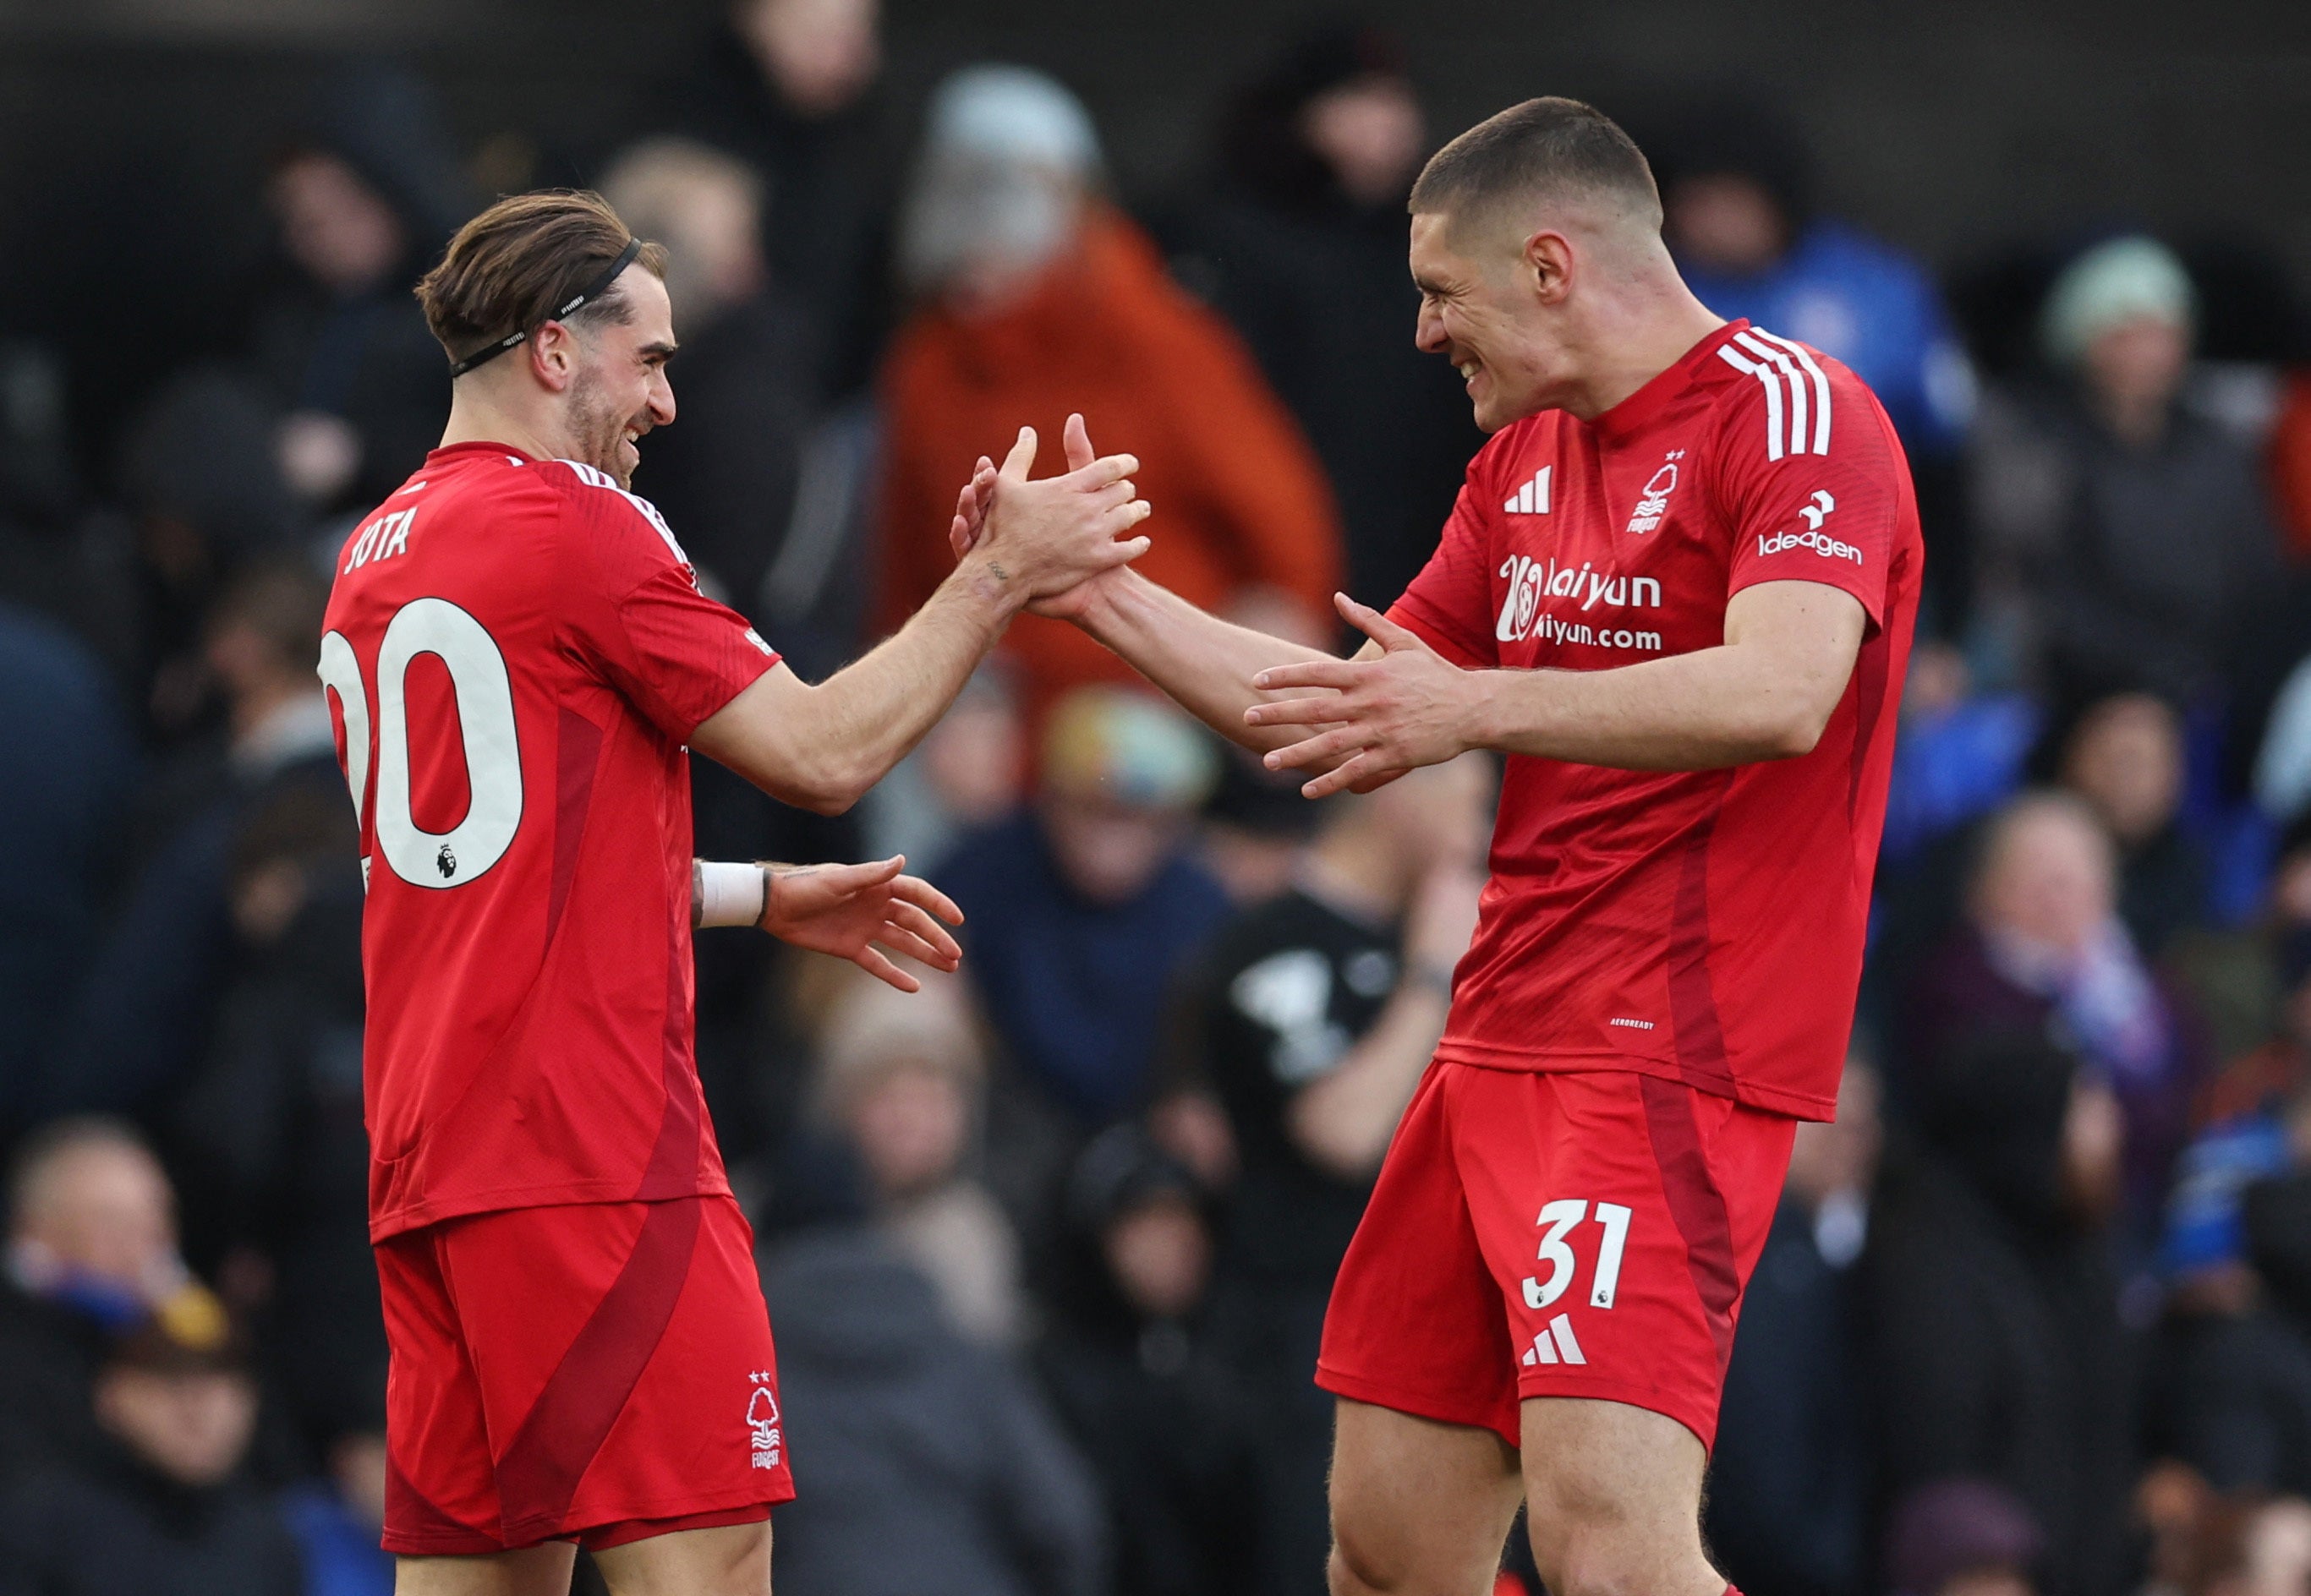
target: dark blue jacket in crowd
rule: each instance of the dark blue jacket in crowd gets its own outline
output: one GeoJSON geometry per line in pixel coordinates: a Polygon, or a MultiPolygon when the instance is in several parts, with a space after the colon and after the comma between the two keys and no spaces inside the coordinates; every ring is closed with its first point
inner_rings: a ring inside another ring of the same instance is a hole
{"type": "Polygon", "coordinates": [[[62,629],[12,604],[0,603],[0,845],[9,866],[0,872],[0,1141],[22,1125],[46,1094],[34,1079],[47,1059],[61,1002],[72,993],[91,950],[119,799],[129,789],[135,753],[126,722],[110,686],[92,655],[62,629]]]}
{"type": "Polygon", "coordinates": [[[1138,897],[1119,906],[1088,903],[1065,883],[1034,818],[1025,812],[962,840],[939,872],[939,882],[967,915],[965,967],[991,1019],[1024,1073],[1061,1106],[1089,1126],[1102,1124],[1133,1107],[1145,1088],[1158,1048],[1164,1012],[1175,975],[1231,912],[1218,882],[1183,853],[1173,855],[1138,897]]]}
{"type": "Polygon", "coordinates": [[[1722,273],[1681,262],[1685,277],[1697,298],[1721,317],[1749,319],[1770,331],[1818,347],[1849,366],[1876,393],[1907,447],[1914,453],[1943,454],[1956,448],[1971,415],[1974,392],[1972,374],[1929,273],[1909,256],[1833,220],[1808,225],[1783,258],[1764,272],[1744,275],[1722,273]]]}
{"type": "Polygon", "coordinates": [[[236,775],[229,790],[190,818],[137,876],[102,942],[91,952],[84,978],[57,1042],[57,1078],[41,1106],[48,1113],[142,1113],[185,1080],[199,1063],[235,968],[238,949],[229,898],[234,849],[246,820],[266,800],[290,784],[307,783],[333,797],[344,789],[333,747],[315,745],[294,750],[277,765],[236,775]]]}
{"type": "Polygon", "coordinates": [[[1729,1574],[1741,1588],[1788,1596],[1857,1596],[1869,1583],[1868,1512],[1871,1499],[1871,1420],[1857,1351],[1863,1314],[1853,1258],[1829,1256],[1818,1240],[1815,1210],[1792,1197],[1783,1203],[1747,1292],[1724,1391],[1706,1507],[1708,1539],[1729,1574]]]}

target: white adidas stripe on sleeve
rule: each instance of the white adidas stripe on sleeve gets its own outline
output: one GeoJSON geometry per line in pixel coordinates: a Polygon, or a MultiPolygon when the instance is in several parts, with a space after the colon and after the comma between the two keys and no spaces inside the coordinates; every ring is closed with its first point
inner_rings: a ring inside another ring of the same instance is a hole
{"type": "Polygon", "coordinates": [[[1737,335],[1735,342],[1777,370],[1787,386],[1789,403],[1786,448],[1789,454],[1804,454],[1809,435],[1809,391],[1792,360],[1784,352],[1757,339],[1751,332],[1737,335]]]}
{"type": "Polygon", "coordinates": [[[1764,389],[1766,403],[1767,459],[1779,460],[1788,454],[1827,454],[1831,431],[1831,393],[1826,375],[1803,346],[1754,327],[1739,334],[1717,352],[1728,364],[1757,378],[1764,389]],[[1736,343],[1756,360],[1736,352],[1736,343]]]}
{"type": "Polygon", "coordinates": [[[1803,345],[1760,329],[1752,329],[1765,343],[1787,351],[1810,376],[1816,400],[1816,418],[1811,453],[1826,455],[1828,451],[1831,428],[1831,394],[1827,376],[1803,345]]]}
{"type": "Polygon", "coordinates": [[[1783,393],[1780,373],[1772,366],[1746,359],[1729,343],[1720,346],[1719,354],[1728,364],[1757,378],[1764,389],[1766,406],[1766,451],[1769,461],[1777,461],[1784,457],[1783,393]]]}
{"type": "Polygon", "coordinates": [[[660,513],[650,501],[620,487],[615,480],[596,467],[576,461],[562,459],[555,462],[569,467],[579,479],[591,486],[617,493],[637,509],[659,534],[678,563],[687,567],[691,562],[660,513]]]}

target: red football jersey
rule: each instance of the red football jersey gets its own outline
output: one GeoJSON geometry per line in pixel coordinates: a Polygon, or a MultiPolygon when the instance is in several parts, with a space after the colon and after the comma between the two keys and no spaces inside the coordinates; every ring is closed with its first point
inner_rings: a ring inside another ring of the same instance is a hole
{"type": "Polygon", "coordinates": [[[1887,415],[1857,377],[1821,352],[1736,322],[1707,336],[1672,367],[1592,422],[1548,411],[1502,429],[1476,457],[1437,551],[1391,613],[1461,666],[1596,671],[1722,645],[1729,598],[1751,584],[1792,578],[1840,587],[1864,605],[1870,621],[1851,681],[1816,749],[1802,758],[1695,772],[1634,772],[1523,757],[1508,758],[1478,931],[1460,968],[1441,1057],[1469,1063],[1541,1071],[1618,1067],[1662,1075],[1784,1114],[1829,1118],[1852,1022],[1901,690],[1920,589],[1923,548],[1907,465],[1887,415]]]}
{"type": "Polygon", "coordinates": [[[353,533],[338,559],[319,661],[360,823],[367,899],[364,916],[366,1122],[371,1146],[371,1226],[374,1239],[459,1215],[523,1206],[658,1199],[728,1191],[696,1075],[693,1053],[689,734],[777,661],[743,618],[701,594],[687,560],[655,510],[597,469],[474,443],[440,449],[353,533]]]}

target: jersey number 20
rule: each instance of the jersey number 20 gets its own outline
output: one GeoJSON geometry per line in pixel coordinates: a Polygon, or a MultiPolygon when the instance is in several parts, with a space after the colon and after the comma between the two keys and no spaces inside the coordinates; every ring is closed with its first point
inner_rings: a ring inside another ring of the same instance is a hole
{"type": "MultiPolygon", "coordinates": [[[[513,697],[504,658],[488,632],[473,615],[446,600],[430,597],[411,600],[393,615],[379,648],[376,700],[377,751],[375,825],[378,846],[395,875],[414,886],[445,889],[477,879],[504,856],[519,827],[524,799],[513,697]],[[433,654],[445,665],[454,693],[471,802],[463,820],[445,833],[422,829],[413,817],[406,674],[416,655],[433,654]]],[[[353,648],[344,634],[332,629],[322,638],[318,676],[339,698],[345,733],[347,780],[358,818],[368,793],[371,706],[353,648]]]]}

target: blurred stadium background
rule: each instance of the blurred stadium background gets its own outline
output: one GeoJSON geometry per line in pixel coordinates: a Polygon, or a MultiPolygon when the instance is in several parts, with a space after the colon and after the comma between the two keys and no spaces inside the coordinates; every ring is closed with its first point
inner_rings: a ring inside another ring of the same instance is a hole
{"type": "MultiPolygon", "coordinates": [[[[1710,1535],[1749,1596],[2311,1596],[2311,8],[2246,3],[1374,4],[1348,16],[1292,3],[777,0],[0,0],[0,1155],[12,1167],[0,1308],[0,1593],[378,1592],[382,1341],[362,1227],[357,870],[310,651],[335,549],[437,435],[448,387],[405,290],[457,223],[495,192],[595,183],[674,246],[682,421],[646,444],[641,475],[712,583],[811,674],[870,643],[944,568],[940,506],[974,453],[1081,403],[1106,447],[1138,449],[1174,585],[1317,638],[1334,582],[1385,603],[1430,545],[1476,436],[1449,373],[1410,354],[1400,197],[1419,159],[1473,120],[1538,92],[1585,98],[1626,123],[1664,176],[1673,245],[1710,304],[1828,347],[1880,389],[1913,454],[1931,565],[1841,1123],[1807,1131],[1742,1325],[1712,1491],[1710,1535]],[[974,302],[973,263],[1027,267],[974,302]]],[[[1307,1382],[1325,1288],[1389,1131],[1311,1106],[1333,1071],[1417,1071],[1364,1044],[1464,930],[1487,787],[1464,773],[1318,814],[1051,632],[1026,627],[885,792],[839,822],[796,814],[702,770],[698,848],[708,856],[854,857],[903,847],[972,912],[969,979],[903,1003],[737,932],[701,938],[700,1063],[724,1147],[760,1234],[802,1501],[778,1515],[781,1596],[1295,1596],[1321,1590],[1328,1402],[1307,1382]]],[[[1513,1540],[1502,1592],[1538,1591],[1513,1540]]]]}

